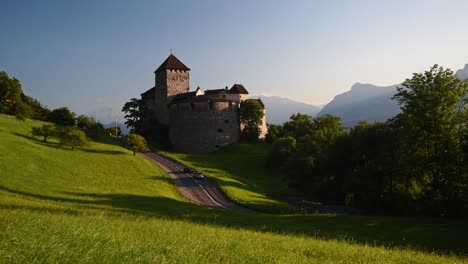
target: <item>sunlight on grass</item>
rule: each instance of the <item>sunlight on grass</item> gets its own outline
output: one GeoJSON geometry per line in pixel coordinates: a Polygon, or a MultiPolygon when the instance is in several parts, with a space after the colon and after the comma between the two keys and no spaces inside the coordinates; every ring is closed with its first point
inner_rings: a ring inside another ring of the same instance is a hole
{"type": "Polygon", "coordinates": [[[215,180],[222,190],[227,194],[230,199],[239,203],[245,206],[267,212],[296,212],[299,210],[283,202],[270,198],[274,195],[281,195],[288,192],[287,184],[283,179],[283,175],[277,171],[268,170],[265,166],[265,157],[268,150],[268,146],[264,144],[253,144],[239,143],[228,147],[216,153],[204,154],[190,154],[161,151],[161,153],[189,166],[194,167],[215,180]]]}
{"type": "MultiPolygon", "coordinates": [[[[34,121],[19,121],[12,117],[0,115],[0,263],[120,263],[124,262],[187,263],[253,263],[277,262],[282,263],[348,263],[352,262],[373,263],[459,263],[466,261],[468,225],[465,221],[442,219],[420,219],[384,217],[331,215],[277,215],[258,213],[233,212],[202,207],[187,202],[179,193],[168,176],[149,160],[115,145],[96,143],[72,151],[58,145],[56,141],[45,144],[30,136],[31,127],[41,123],[34,121]]],[[[282,191],[283,186],[280,180],[268,182],[268,173],[258,178],[247,174],[246,179],[238,176],[246,168],[240,168],[232,161],[216,167],[216,159],[208,160],[206,165],[200,159],[200,167],[220,175],[220,179],[232,187],[234,194],[246,200],[253,199],[253,205],[271,209],[272,203],[267,196],[268,191],[282,191]],[[223,174],[223,166],[230,167],[229,174],[223,174]]]]}

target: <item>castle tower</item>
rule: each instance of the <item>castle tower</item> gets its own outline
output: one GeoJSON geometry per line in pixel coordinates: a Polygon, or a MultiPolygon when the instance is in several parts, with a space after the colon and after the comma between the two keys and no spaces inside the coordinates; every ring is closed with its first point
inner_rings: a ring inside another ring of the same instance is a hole
{"type": "Polygon", "coordinates": [[[189,75],[190,69],[185,65],[171,53],[167,59],[156,69],[155,74],[155,116],[161,124],[169,125],[169,118],[168,105],[175,95],[189,92],[190,87],[189,83],[190,79],[189,75]]]}

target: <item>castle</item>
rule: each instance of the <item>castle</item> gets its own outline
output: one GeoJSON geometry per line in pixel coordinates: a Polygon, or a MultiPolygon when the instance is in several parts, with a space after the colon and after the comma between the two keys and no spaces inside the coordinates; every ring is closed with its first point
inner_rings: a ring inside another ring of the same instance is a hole
{"type": "MultiPolygon", "coordinates": [[[[242,128],[239,119],[239,108],[244,100],[258,100],[265,112],[265,107],[260,99],[248,99],[248,92],[242,84],[235,84],[230,88],[203,91],[199,86],[195,91],[190,92],[190,69],[171,53],[169,57],[155,70],[155,86],[147,91],[141,94],[142,105],[150,115],[144,122],[149,122],[153,120],[168,127],[169,136],[172,146],[175,151],[194,153],[207,153],[239,141],[242,128]]],[[[260,130],[260,138],[264,138],[267,131],[265,115],[260,130]]]]}

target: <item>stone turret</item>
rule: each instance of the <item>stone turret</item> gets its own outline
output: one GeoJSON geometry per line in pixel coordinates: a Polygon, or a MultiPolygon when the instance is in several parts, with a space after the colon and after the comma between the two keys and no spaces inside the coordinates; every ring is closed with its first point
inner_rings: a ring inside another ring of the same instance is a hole
{"type": "Polygon", "coordinates": [[[190,77],[189,75],[190,69],[172,54],[170,54],[168,58],[155,70],[155,114],[159,123],[169,125],[169,114],[167,106],[175,95],[189,92],[190,86],[190,77]]]}

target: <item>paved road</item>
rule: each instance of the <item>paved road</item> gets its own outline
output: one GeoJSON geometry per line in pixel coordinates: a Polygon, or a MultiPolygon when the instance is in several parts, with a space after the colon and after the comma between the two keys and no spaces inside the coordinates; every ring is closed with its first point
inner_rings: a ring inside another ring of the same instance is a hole
{"type": "Polygon", "coordinates": [[[182,195],[190,201],[196,204],[223,209],[241,211],[252,211],[230,201],[225,195],[213,182],[206,178],[201,180],[194,179],[189,173],[184,173],[183,170],[185,166],[175,161],[155,153],[144,153],[142,154],[154,162],[165,171],[170,176],[182,195]]]}

